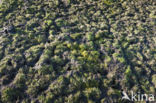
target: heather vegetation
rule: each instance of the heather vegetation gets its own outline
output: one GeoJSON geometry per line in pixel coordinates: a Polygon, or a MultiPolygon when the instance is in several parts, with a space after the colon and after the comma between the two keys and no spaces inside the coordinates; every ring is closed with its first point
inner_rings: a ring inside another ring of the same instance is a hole
{"type": "Polygon", "coordinates": [[[122,91],[124,90],[129,94],[130,91],[156,94],[156,4],[155,0],[4,0],[0,1],[0,79],[0,103],[125,103],[129,102],[122,99],[122,91]]]}

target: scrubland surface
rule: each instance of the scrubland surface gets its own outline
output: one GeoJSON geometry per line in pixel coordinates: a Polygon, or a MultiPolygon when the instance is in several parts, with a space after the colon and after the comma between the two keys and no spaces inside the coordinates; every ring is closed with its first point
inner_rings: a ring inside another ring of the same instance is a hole
{"type": "Polygon", "coordinates": [[[156,4],[155,0],[4,0],[0,6],[0,85],[0,102],[5,103],[84,103],[113,103],[128,102],[121,100],[122,94],[122,90],[126,91],[129,95],[130,91],[155,94],[156,92],[156,4]],[[4,27],[7,27],[6,31],[3,30],[4,27]]]}

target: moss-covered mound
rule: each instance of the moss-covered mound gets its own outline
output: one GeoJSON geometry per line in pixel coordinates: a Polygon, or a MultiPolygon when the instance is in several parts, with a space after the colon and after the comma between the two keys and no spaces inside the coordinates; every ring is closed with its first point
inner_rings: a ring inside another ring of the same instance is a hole
{"type": "Polygon", "coordinates": [[[122,99],[122,91],[126,91],[129,96],[130,91],[145,93],[156,94],[156,4],[155,0],[2,0],[0,6],[0,103],[79,103],[127,103],[128,101],[122,99]]]}

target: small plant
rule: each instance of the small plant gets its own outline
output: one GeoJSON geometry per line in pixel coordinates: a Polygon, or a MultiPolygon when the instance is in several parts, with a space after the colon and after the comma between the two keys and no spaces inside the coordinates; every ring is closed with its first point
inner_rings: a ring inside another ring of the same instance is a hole
{"type": "Polygon", "coordinates": [[[74,40],[79,38],[81,35],[80,33],[74,33],[76,34],[71,34],[72,39],[74,39],[74,40]]]}
{"type": "Polygon", "coordinates": [[[106,5],[110,5],[117,0],[102,0],[106,5]]]}
{"type": "Polygon", "coordinates": [[[83,51],[82,54],[84,57],[88,57],[89,55],[87,51],[83,51]]]}
{"type": "Polygon", "coordinates": [[[55,20],[57,26],[60,27],[67,24],[67,22],[61,18],[59,18],[55,20]]]}
{"type": "Polygon", "coordinates": [[[88,40],[90,41],[94,40],[94,34],[91,32],[90,32],[86,34],[88,40]]]}
{"type": "Polygon", "coordinates": [[[128,87],[130,87],[132,83],[133,82],[135,81],[132,81],[131,77],[132,79],[134,76],[133,74],[132,76],[132,71],[130,67],[131,66],[128,66],[125,72],[125,80],[126,78],[125,82],[128,87]]]}
{"type": "Polygon", "coordinates": [[[54,22],[51,20],[46,20],[45,23],[49,26],[54,22]]]}

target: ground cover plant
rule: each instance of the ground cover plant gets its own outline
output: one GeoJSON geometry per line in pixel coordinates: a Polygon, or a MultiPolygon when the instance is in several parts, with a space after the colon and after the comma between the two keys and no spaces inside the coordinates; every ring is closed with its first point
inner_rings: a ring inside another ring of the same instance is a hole
{"type": "Polygon", "coordinates": [[[145,93],[156,94],[156,4],[155,0],[0,0],[0,103],[125,103],[131,102],[126,100],[122,100],[122,91],[126,91],[129,96],[130,91],[145,93]]]}

